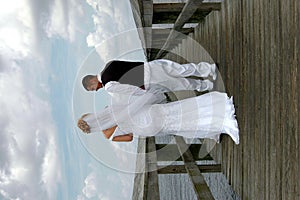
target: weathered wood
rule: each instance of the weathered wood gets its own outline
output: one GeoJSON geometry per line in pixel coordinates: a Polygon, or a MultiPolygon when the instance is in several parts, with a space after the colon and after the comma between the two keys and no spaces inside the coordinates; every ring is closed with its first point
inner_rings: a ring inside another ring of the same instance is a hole
{"type": "MultiPolygon", "coordinates": [[[[165,38],[165,40],[166,40],[172,29],[168,28],[153,28],[152,31],[152,35],[155,36],[161,36],[165,38]]],[[[183,28],[179,31],[183,34],[188,34],[194,31],[194,28],[183,28]]],[[[187,37],[183,35],[182,35],[182,37],[187,37]]]]}
{"type": "MultiPolygon", "coordinates": [[[[170,165],[162,166],[164,165],[159,165],[158,168],[158,174],[174,174],[187,173],[186,169],[184,165],[170,165]]],[[[197,165],[197,166],[201,172],[202,173],[212,173],[221,172],[221,164],[215,164],[211,165],[197,165]]]]}
{"type": "Polygon", "coordinates": [[[145,55],[147,55],[146,44],[145,37],[143,29],[144,25],[144,23],[142,19],[142,13],[141,8],[142,10],[142,1],[138,0],[130,0],[131,9],[132,11],[134,20],[136,25],[140,40],[141,40],[142,46],[144,50],[145,55]]]}
{"type": "Polygon", "coordinates": [[[190,17],[194,14],[198,7],[202,4],[203,0],[188,0],[185,5],[177,19],[174,25],[173,29],[179,31],[190,17]]]}
{"type": "MultiPolygon", "coordinates": [[[[157,152],[157,160],[160,161],[182,161],[182,158],[180,153],[178,149],[176,144],[156,144],[157,152]]],[[[191,144],[189,147],[189,148],[192,153],[193,159],[196,160],[213,160],[211,156],[209,155],[204,156],[206,157],[200,158],[198,157],[198,153],[201,147],[201,144],[191,144]]]]}
{"type": "MultiPolygon", "coordinates": [[[[153,5],[153,24],[170,23],[175,23],[176,20],[185,6],[185,3],[157,3],[153,5]]],[[[194,13],[190,18],[184,22],[187,23],[197,23],[200,21],[204,19],[204,17],[214,10],[220,10],[221,6],[221,2],[204,2],[201,4],[199,4],[199,6],[194,13]]]]}
{"type": "Polygon", "coordinates": [[[133,189],[132,200],[140,200],[144,198],[144,193],[145,183],[147,186],[147,180],[145,170],[146,172],[146,162],[145,158],[146,148],[146,139],[144,138],[139,138],[138,141],[137,154],[138,156],[136,162],[136,172],[137,172],[134,179],[134,184],[133,189]]]}
{"type": "MultiPolygon", "coordinates": [[[[154,3],[153,6],[153,13],[155,14],[161,12],[167,13],[168,12],[181,12],[185,5],[185,3],[154,3]]],[[[203,2],[202,5],[201,3],[197,9],[197,13],[199,11],[205,11],[220,10],[221,8],[221,2],[203,2]]]]}
{"type": "Polygon", "coordinates": [[[142,0],[142,16],[144,35],[145,39],[145,43],[147,51],[147,56],[149,57],[151,52],[147,49],[152,46],[152,28],[153,10],[153,1],[151,0],[142,0]]]}
{"type": "Polygon", "coordinates": [[[209,188],[206,183],[199,169],[195,163],[195,162],[191,153],[189,150],[187,145],[181,136],[175,136],[175,139],[179,150],[182,156],[183,160],[185,164],[185,168],[192,182],[196,195],[198,199],[214,199],[209,188]]]}
{"type": "MultiPolygon", "coordinates": [[[[180,14],[180,12],[165,12],[163,13],[154,13],[153,16],[153,24],[171,24],[175,23],[177,19],[180,14]]],[[[202,20],[204,20],[205,16],[206,16],[212,11],[199,11],[201,12],[196,12],[189,18],[184,22],[187,23],[197,23],[202,20]]]]}
{"type": "MultiPolygon", "coordinates": [[[[152,40],[152,44],[157,46],[158,47],[162,47],[165,41],[165,39],[161,38],[153,38],[152,40]]],[[[182,39],[174,39],[170,44],[170,46],[177,45],[179,44],[177,43],[182,41],[182,39]]],[[[152,46],[152,48],[155,48],[155,46],[152,46]]]]}
{"type": "MultiPolygon", "coordinates": [[[[241,199],[287,199],[291,200],[300,199],[299,157],[300,97],[299,91],[300,79],[299,61],[300,43],[300,1],[288,0],[284,2],[280,1],[267,1],[255,0],[251,1],[225,0],[222,4],[221,12],[215,12],[206,17],[204,22],[200,23],[195,29],[195,39],[208,51],[215,61],[219,63],[221,76],[227,93],[234,96],[234,100],[240,131],[240,145],[234,145],[229,137],[224,137],[221,144],[216,146],[216,152],[212,155],[218,162],[222,163],[222,169],[232,187],[239,195],[241,199]]],[[[183,57],[192,47],[186,42],[171,51],[183,57]]],[[[201,53],[196,50],[195,59],[202,60],[201,53]]],[[[171,57],[176,62],[181,61],[175,57],[171,57]]]]}
{"type": "MultiPolygon", "coordinates": [[[[170,23],[174,23],[180,14],[183,9],[185,5],[185,3],[157,3],[153,5],[153,24],[170,23]]],[[[198,7],[194,13],[190,18],[184,22],[187,23],[197,23],[202,20],[204,19],[204,17],[214,10],[220,10],[221,6],[221,2],[203,2],[202,4],[198,4],[198,7]]]]}
{"type": "Polygon", "coordinates": [[[156,55],[156,58],[159,58],[163,56],[164,50],[169,50],[169,43],[177,37],[177,32],[183,27],[186,22],[194,13],[197,9],[197,6],[201,5],[203,0],[197,0],[199,1],[193,0],[188,0],[179,16],[178,17],[168,37],[166,42],[163,46],[162,50],[156,55]]]}
{"type": "Polygon", "coordinates": [[[146,199],[149,200],[155,199],[159,200],[160,199],[159,194],[158,180],[157,165],[156,151],[155,144],[155,138],[153,137],[148,137],[146,140],[146,144],[147,152],[146,156],[147,170],[147,180],[146,199]]]}

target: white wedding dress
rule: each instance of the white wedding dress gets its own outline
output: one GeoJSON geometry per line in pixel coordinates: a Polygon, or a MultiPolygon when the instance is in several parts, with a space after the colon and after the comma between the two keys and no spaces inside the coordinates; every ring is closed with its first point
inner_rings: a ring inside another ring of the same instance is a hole
{"type": "Polygon", "coordinates": [[[235,110],[232,98],[228,98],[227,93],[215,92],[206,93],[200,96],[190,98],[179,101],[164,104],[165,98],[164,94],[157,89],[146,91],[134,86],[122,84],[115,82],[111,82],[112,86],[117,84],[119,89],[116,93],[112,89],[112,98],[111,105],[103,110],[96,113],[86,115],[83,119],[87,122],[91,129],[91,132],[101,131],[118,124],[118,127],[112,137],[130,133],[141,136],[170,135],[179,135],[188,138],[206,138],[213,139],[218,141],[221,133],[225,133],[231,136],[232,140],[237,144],[239,143],[239,133],[238,124],[235,118],[235,110]]]}
{"type": "MultiPolygon", "coordinates": [[[[221,133],[225,133],[231,136],[232,140],[237,144],[239,143],[239,131],[237,122],[234,115],[235,111],[232,98],[228,98],[227,93],[211,92],[203,95],[183,100],[165,104],[161,104],[145,105],[136,112],[127,117],[120,117],[123,119],[117,119],[116,122],[119,128],[113,136],[120,135],[127,133],[133,133],[133,135],[145,136],[166,135],[179,135],[188,138],[208,138],[218,140],[221,133]]],[[[114,116],[118,116],[119,112],[115,112],[114,116]]]]}

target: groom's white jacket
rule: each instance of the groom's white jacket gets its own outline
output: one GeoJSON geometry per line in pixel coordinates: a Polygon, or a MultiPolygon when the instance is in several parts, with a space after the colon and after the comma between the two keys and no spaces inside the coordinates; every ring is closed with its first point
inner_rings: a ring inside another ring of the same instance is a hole
{"type": "Polygon", "coordinates": [[[138,87],[126,84],[121,84],[115,81],[109,81],[105,86],[105,90],[112,96],[111,100],[110,105],[113,109],[114,120],[115,120],[118,127],[113,135],[114,136],[128,134],[122,131],[122,127],[119,126],[119,122],[129,118],[141,109],[143,106],[148,105],[157,104],[166,102],[166,97],[163,92],[156,89],[155,90],[151,89],[148,91],[142,89],[138,87]]]}

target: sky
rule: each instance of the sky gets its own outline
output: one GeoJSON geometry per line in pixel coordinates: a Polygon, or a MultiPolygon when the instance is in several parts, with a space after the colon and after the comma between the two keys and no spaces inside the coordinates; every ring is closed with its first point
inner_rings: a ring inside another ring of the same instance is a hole
{"type": "Polygon", "coordinates": [[[136,141],[131,143],[117,144],[107,140],[100,134],[83,135],[76,126],[76,121],[82,114],[95,111],[104,107],[109,100],[108,95],[104,91],[89,93],[84,91],[80,83],[82,76],[88,73],[95,74],[101,71],[104,63],[112,59],[122,59],[141,60],[145,59],[137,36],[129,2],[128,0],[16,0],[12,1],[0,0],[0,153],[0,199],[75,199],[79,200],[90,199],[112,200],[117,199],[130,199],[132,192],[135,159],[136,141]]]}

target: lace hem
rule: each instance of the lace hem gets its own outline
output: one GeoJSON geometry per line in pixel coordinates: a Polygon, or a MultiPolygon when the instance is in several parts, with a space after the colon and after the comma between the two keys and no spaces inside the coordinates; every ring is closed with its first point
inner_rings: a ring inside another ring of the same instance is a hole
{"type": "Polygon", "coordinates": [[[239,144],[239,131],[238,124],[236,119],[235,110],[233,102],[233,97],[229,98],[228,97],[226,104],[227,104],[226,109],[226,116],[225,120],[223,124],[223,131],[230,136],[235,143],[235,144],[239,144]]]}

